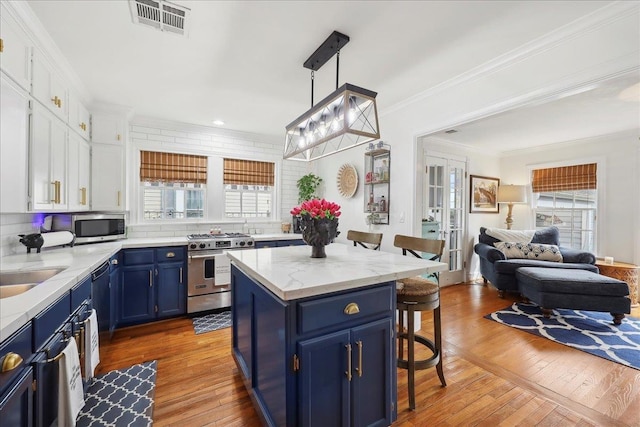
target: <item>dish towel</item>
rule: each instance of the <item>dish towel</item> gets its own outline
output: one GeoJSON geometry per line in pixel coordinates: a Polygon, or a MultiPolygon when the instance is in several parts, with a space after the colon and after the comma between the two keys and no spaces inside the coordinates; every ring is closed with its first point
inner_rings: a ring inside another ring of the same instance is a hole
{"type": "Polygon", "coordinates": [[[59,360],[59,380],[58,421],[58,427],[71,427],[75,426],[77,417],[85,403],[84,399],[83,386],[81,375],[79,356],[75,339],[70,337],[69,342],[62,352],[62,356],[59,360]]]}
{"type": "Polygon", "coordinates": [[[94,377],[94,373],[97,366],[100,362],[99,347],[99,334],[97,320],[97,314],[94,308],[85,323],[84,358],[84,368],[85,366],[84,379],[87,381],[94,377]]]}

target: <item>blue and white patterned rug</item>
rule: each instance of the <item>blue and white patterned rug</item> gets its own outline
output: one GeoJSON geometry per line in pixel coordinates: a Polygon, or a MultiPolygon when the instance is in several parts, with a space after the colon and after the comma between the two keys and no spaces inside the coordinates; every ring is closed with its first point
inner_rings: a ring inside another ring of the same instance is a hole
{"type": "Polygon", "coordinates": [[[199,334],[207,332],[213,331],[231,326],[231,311],[225,311],[218,313],[208,314],[204,316],[196,317],[192,318],[193,322],[195,334],[199,334]]]}
{"type": "Polygon", "coordinates": [[[485,316],[485,318],[522,330],[621,364],[640,370],[640,319],[625,316],[620,326],[614,326],[612,316],[608,313],[562,309],[554,309],[551,318],[545,319],[542,314],[540,308],[532,304],[514,303],[513,305],[485,316]]]}
{"type": "Polygon", "coordinates": [[[102,376],[94,378],[85,395],[85,405],[77,419],[76,426],[81,427],[147,427],[153,424],[152,416],[153,412],[154,397],[157,362],[153,361],[135,365],[126,369],[112,371],[102,376]]]}

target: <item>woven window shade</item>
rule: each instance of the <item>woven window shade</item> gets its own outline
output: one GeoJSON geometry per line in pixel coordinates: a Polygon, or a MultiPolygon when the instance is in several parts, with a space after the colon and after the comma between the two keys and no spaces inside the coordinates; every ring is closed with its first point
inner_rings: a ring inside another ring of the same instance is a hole
{"type": "Polygon", "coordinates": [[[224,158],[224,184],[255,185],[274,186],[274,163],[268,162],[253,161],[247,160],[230,159],[224,158]]]}
{"type": "Polygon", "coordinates": [[[154,182],[180,182],[202,184],[206,183],[207,179],[207,156],[141,151],[140,180],[154,182]]]}
{"type": "Polygon", "coordinates": [[[552,168],[533,170],[532,189],[534,193],[558,191],[596,189],[597,187],[596,170],[597,164],[593,163],[592,164],[576,165],[572,166],[552,168]]]}

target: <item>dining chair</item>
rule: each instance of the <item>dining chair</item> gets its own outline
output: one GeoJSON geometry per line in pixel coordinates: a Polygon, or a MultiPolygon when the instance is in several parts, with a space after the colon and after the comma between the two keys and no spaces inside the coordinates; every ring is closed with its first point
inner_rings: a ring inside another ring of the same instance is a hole
{"type": "Polygon", "coordinates": [[[354,247],[359,245],[367,249],[380,250],[381,242],[383,237],[383,233],[374,233],[364,232],[352,230],[348,230],[347,235],[347,239],[353,242],[354,247]]]}

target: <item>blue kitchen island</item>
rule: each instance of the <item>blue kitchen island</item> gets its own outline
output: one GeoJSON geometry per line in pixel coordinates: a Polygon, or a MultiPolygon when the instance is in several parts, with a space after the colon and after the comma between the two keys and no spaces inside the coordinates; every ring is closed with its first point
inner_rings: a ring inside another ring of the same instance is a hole
{"type": "Polygon", "coordinates": [[[396,417],[395,280],[447,269],[446,264],[379,251],[373,251],[342,244],[332,244],[326,247],[327,258],[310,258],[311,248],[306,246],[271,248],[227,252],[232,262],[232,353],[256,409],[267,426],[389,426],[396,417]]]}

